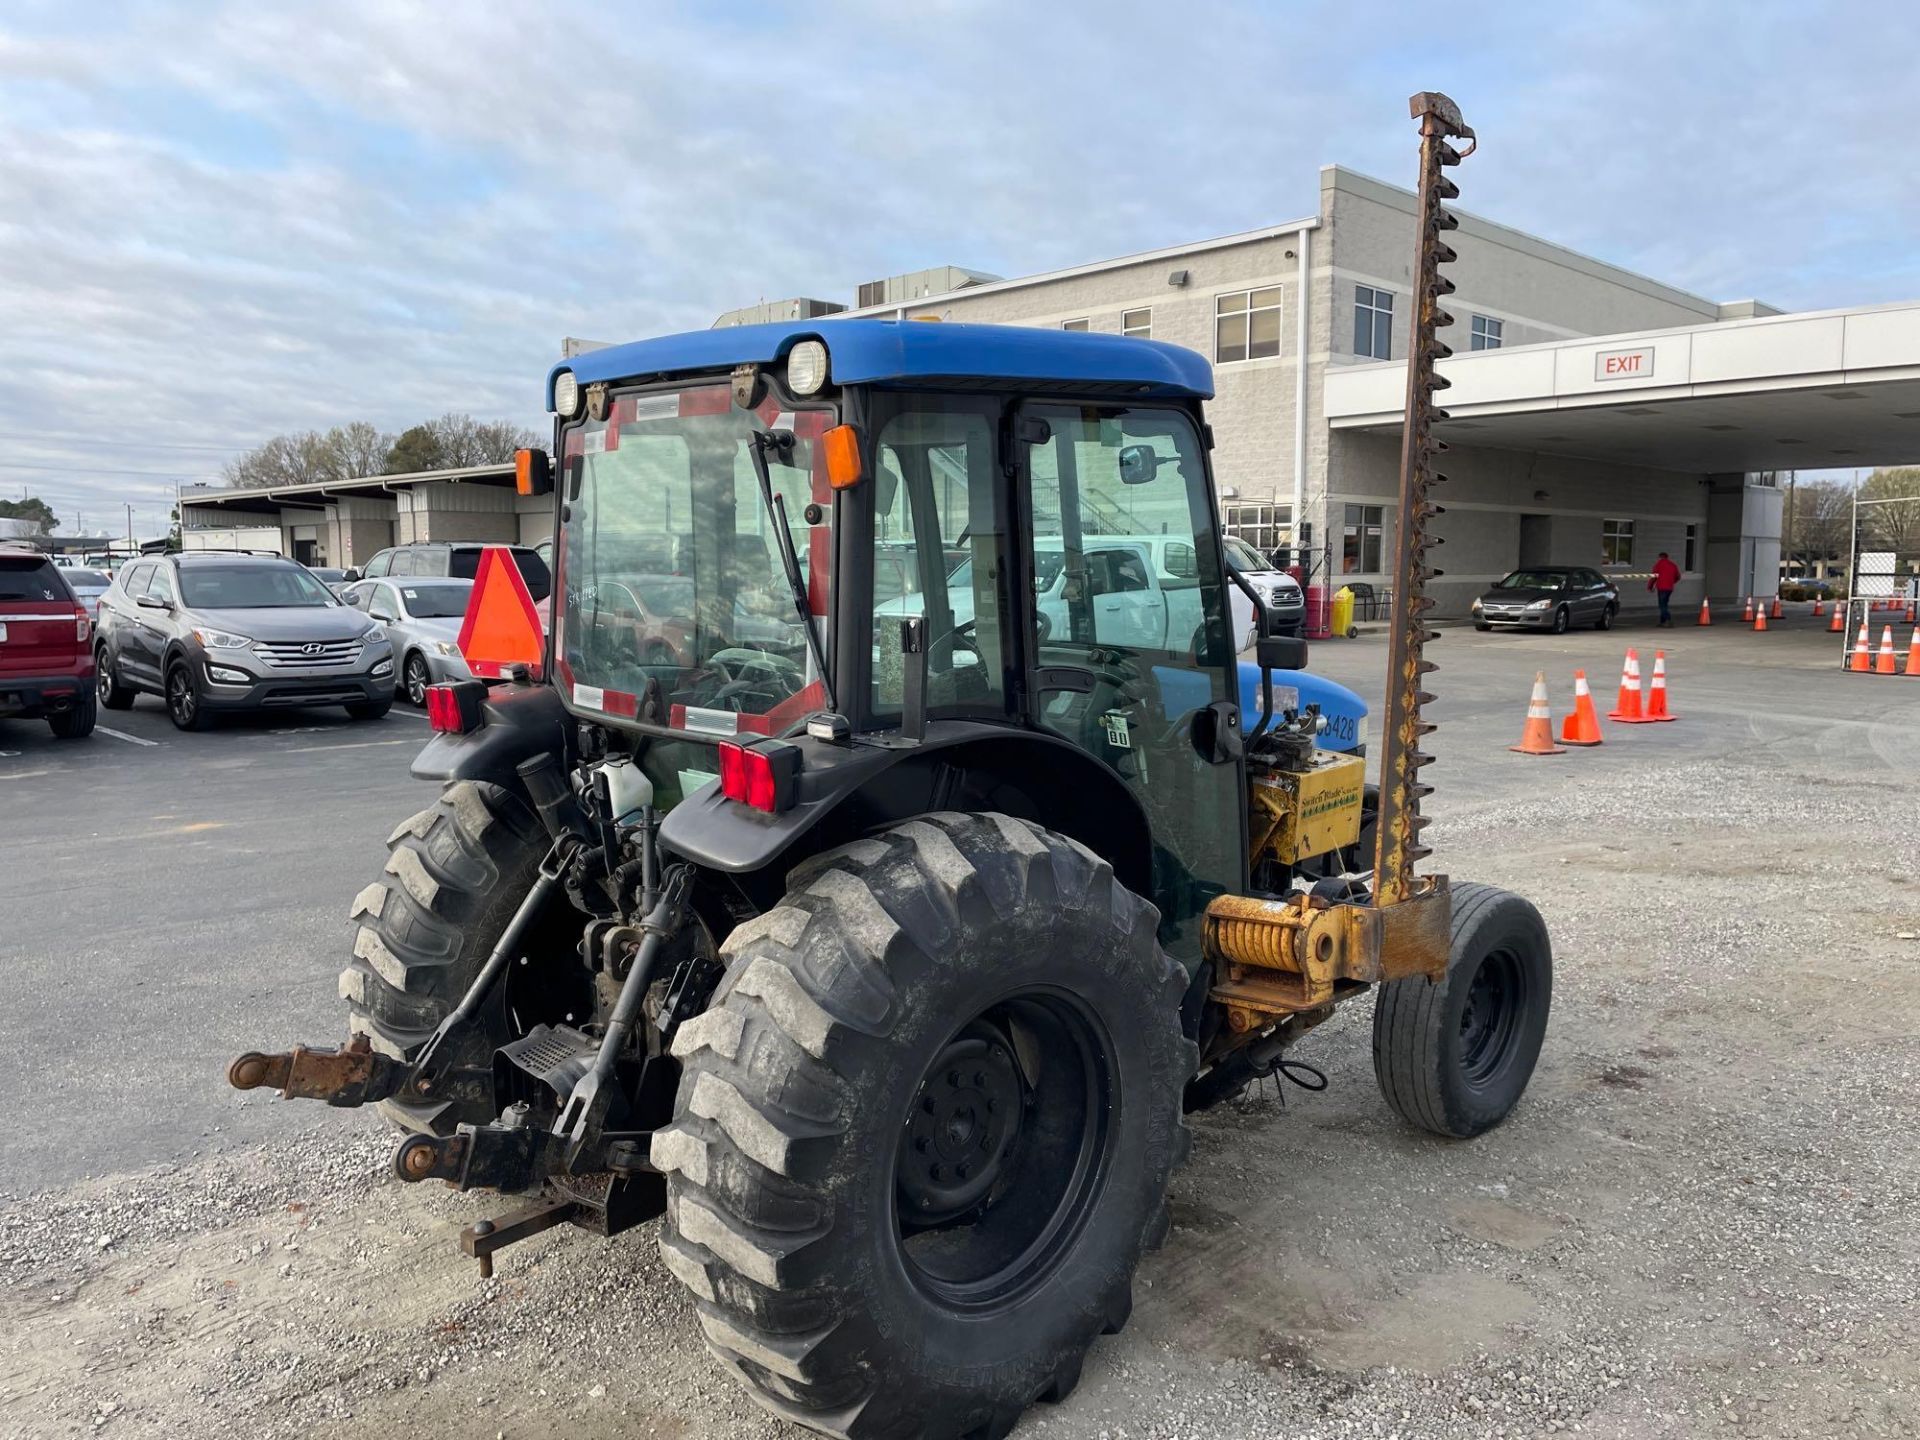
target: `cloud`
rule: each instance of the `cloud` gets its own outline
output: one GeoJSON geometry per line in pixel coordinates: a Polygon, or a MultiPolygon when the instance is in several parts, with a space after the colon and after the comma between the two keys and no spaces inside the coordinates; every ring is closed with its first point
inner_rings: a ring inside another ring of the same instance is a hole
{"type": "Polygon", "coordinates": [[[859,280],[945,262],[1014,274],[1237,230],[1312,212],[1316,166],[1333,160],[1399,182],[1412,171],[1404,96],[1434,85],[1453,93],[1486,139],[1463,183],[1467,208],[1706,294],[1811,308],[1920,294],[1920,196],[1901,121],[1920,22],[1904,8],[1746,6],[1476,7],[1465,19],[1421,5],[853,3],[790,7],[627,4],[568,11],[481,2],[452,9],[355,0],[355,4],[42,6],[0,24],[0,485],[95,513],[132,499],[157,526],[175,478],[209,478],[222,457],[277,432],[365,418],[390,428],[449,409],[536,422],[543,374],[566,333],[612,340],[706,325],[723,308],[800,293],[847,300],[859,280]]]}

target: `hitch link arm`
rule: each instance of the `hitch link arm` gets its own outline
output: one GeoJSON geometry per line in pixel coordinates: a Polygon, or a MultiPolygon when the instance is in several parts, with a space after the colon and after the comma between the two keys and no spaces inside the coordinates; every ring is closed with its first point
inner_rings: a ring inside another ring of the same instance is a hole
{"type": "Polygon", "coordinates": [[[296,1045],[291,1051],[272,1054],[247,1051],[229,1065],[228,1083],[240,1090],[269,1086],[280,1090],[284,1098],[313,1098],[337,1107],[354,1107],[396,1097],[417,1101],[457,1098],[480,1086],[491,1100],[491,1082],[486,1070],[435,1063],[444,1045],[450,1049],[466,1038],[487,996],[506,969],[561,879],[581,841],[569,833],[558,838],[539,866],[537,878],[458,1005],[444,1019],[411,1062],[376,1053],[364,1034],[353,1036],[345,1046],[317,1048],[296,1045]]]}

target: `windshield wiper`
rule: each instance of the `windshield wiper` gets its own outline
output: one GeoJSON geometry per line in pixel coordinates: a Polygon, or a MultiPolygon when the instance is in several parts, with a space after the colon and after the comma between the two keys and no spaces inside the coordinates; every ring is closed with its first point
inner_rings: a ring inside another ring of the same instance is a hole
{"type": "Polygon", "coordinates": [[[773,448],[784,457],[790,455],[794,444],[794,434],[787,430],[769,430],[752,434],[751,456],[764,509],[773,524],[776,542],[791,595],[809,651],[816,666],[829,710],[838,709],[824,654],[813,626],[813,618],[808,607],[806,589],[787,520],[784,498],[774,493],[766,451],[773,448]]]}

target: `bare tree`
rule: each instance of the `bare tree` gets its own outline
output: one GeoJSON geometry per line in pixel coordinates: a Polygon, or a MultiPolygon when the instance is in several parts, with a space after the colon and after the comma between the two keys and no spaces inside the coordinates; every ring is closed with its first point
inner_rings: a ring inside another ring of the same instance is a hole
{"type": "Polygon", "coordinates": [[[395,436],[381,431],[371,423],[360,421],[336,427],[328,432],[327,439],[335,454],[343,478],[363,477],[383,473],[387,457],[394,443],[395,436]]]}
{"type": "Polygon", "coordinates": [[[276,436],[224,466],[223,473],[229,485],[254,488],[299,484],[339,478],[337,456],[326,437],[314,430],[276,436]]]}
{"type": "Polygon", "coordinates": [[[508,462],[516,449],[538,443],[532,432],[505,422],[480,422],[465,414],[450,414],[392,435],[363,420],[335,427],[325,432],[309,431],[278,435],[223,467],[229,485],[257,488],[342,480],[365,476],[508,462]]]}
{"type": "Polygon", "coordinates": [[[532,431],[504,422],[479,422],[468,414],[449,413],[428,424],[438,449],[440,467],[455,468],[510,461],[517,449],[537,444],[537,438],[532,431]]]}
{"type": "Polygon", "coordinates": [[[1844,557],[1849,538],[1851,519],[1851,490],[1834,481],[1810,481],[1797,484],[1790,492],[1793,507],[1787,529],[1790,540],[1789,563],[1809,568],[1821,562],[1838,562],[1844,557]]]}
{"type": "Polygon", "coordinates": [[[1920,467],[1898,467],[1873,471],[1861,485],[1861,499],[1885,502],[1862,508],[1860,512],[1863,548],[1869,547],[1892,551],[1902,560],[1920,553],[1920,467]]]}

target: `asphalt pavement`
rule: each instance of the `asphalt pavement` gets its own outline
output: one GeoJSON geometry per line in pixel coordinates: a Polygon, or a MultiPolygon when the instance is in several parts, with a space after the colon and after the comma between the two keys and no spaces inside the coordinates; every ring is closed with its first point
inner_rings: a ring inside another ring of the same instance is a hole
{"type": "MultiPolygon", "coordinates": [[[[14,1102],[0,1141],[0,1195],[13,1195],[279,1137],[313,1121],[313,1107],[241,1102],[223,1081],[225,1063],[240,1050],[337,1041],[343,1031],[335,978],[349,951],[348,904],[383,865],[385,836],[433,796],[407,769],[427,731],[422,715],[399,704],[382,721],[354,722],[335,709],[230,718],[206,734],[175,731],[157,700],[142,696],[131,712],[106,712],[89,742],[55,742],[43,723],[0,720],[0,967],[13,1001],[0,1010],[0,1091],[14,1102]]],[[[1446,626],[1428,653],[1442,668],[1431,677],[1436,839],[1487,805],[1675,761],[1774,745],[1858,750],[1877,766],[1920,762],[1909,736],[1919,681],[1842,672],[1837,641],[1801,607],[1762,636],[1732,623],[1535,635],[1446,626]],[[1571,703],[1574,668],[1584,667],[1602,713],[1610,707],[1628,645],[1650,674],[1654,649],[1665,650],[1673,709],[1691,724],[1616,727],[1601,749],[1542,758],[1514,756],[1534,672],[1545,671],[1556,722],[1571,703]]],[[[1311,668],[1358,689],[1374,709],[1376,750],[1387,647],[1384,631],[1314,645],[1311,668]]]]}
{"type": "Polygon", "coordinates": [[[177,731],[156,698],[141,697],[130,712],[103,712],[88,741],[56,741],[42,721],[0,720],[0,965],[9,999],[0,1009],[0,1094],[9,1097],[9,1119],[0,1135],[0,1193],[15,1194],[278,1136],[295,1123],[295,1107],[237,1104],[223,1077],[226,1061],[243,1049],[335,1040],[342,1030],[335,978],[349,950],[348,906],[384,862],[386,834],[434,794],[407,771],[428,730],[420,713],[398,704],[380,721],[353,722],[340,710],[302,710],[230,719],[204,734],[177,731]]]}

